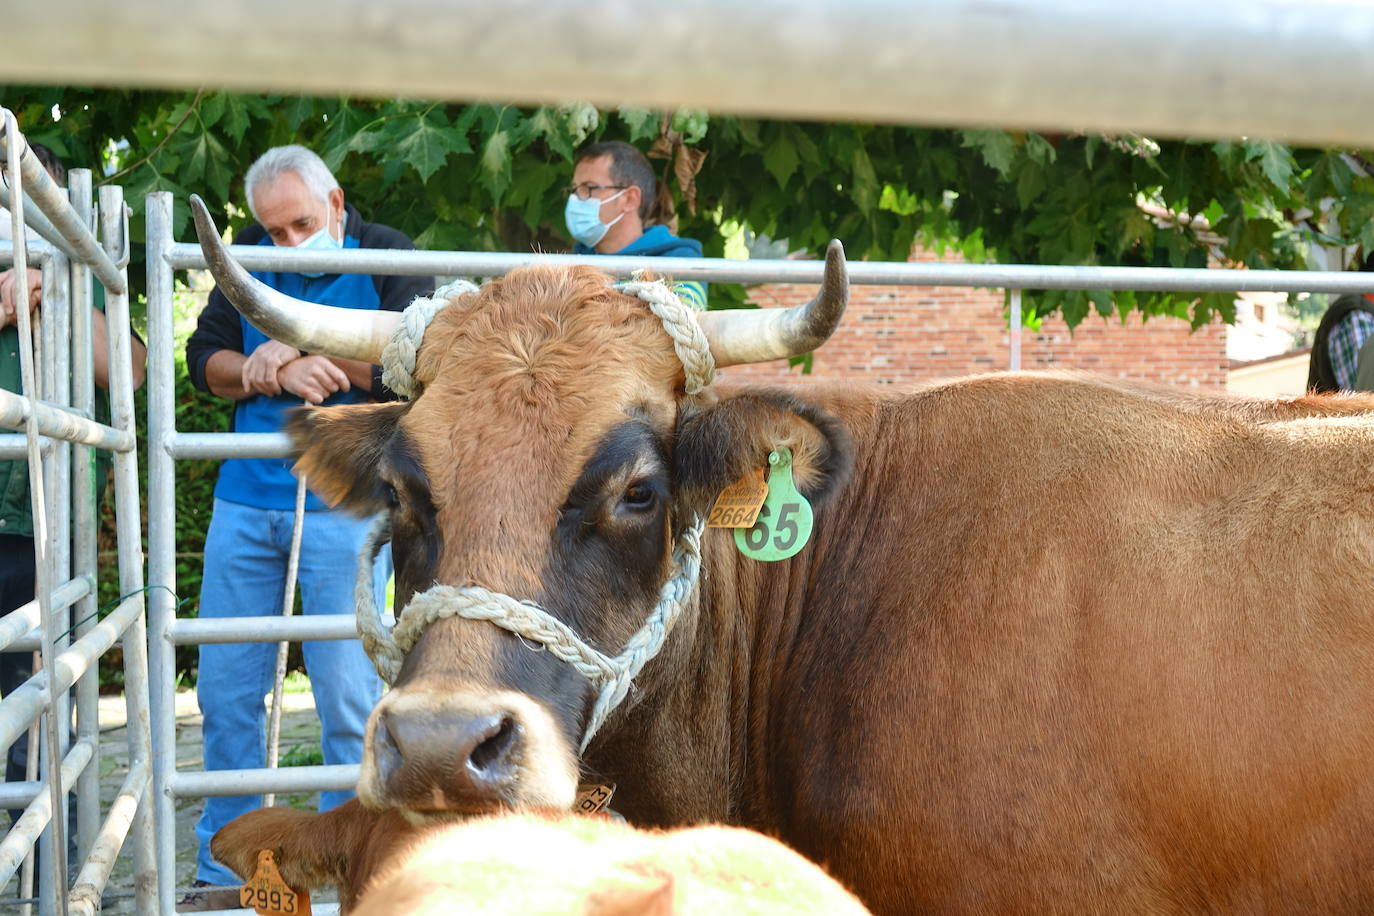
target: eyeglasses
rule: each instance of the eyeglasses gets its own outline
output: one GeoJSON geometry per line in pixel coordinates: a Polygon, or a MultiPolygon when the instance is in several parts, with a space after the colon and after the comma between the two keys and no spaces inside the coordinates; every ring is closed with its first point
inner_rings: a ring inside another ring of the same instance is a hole
{"type": "Polygon", "coordinates": [[[588,182],[584,182],[577,185],[571,186],[564,189],[564,193],[570,195],[574,195],[581,200],[586,200],[590,197],[594,191],[603,190],[624,190],[630,186],[624,185],[613,185],[597,184],[588,182]]]}

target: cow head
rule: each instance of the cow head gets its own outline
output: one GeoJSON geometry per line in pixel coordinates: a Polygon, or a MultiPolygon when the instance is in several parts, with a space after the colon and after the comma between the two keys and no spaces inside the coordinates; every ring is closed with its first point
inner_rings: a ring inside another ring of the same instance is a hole
{"type": "MultiPolygon", "coordinates": [[[[642,300],[612,289],[606,276],[591,268],[534,266],[452,299],[426,329],[412,375],[422,390],[413,401],[301,410],[289,425],[299,464],[313,490],[357,514],[389,513],[399,609],[436,585],[484,588],[536,603],[587,643],[614,657],[644,622],[672,571],[673,545],[725,485],[766,464],[770,450],[790,447],[799,488],[818,499],[841,477],[848,458],[847,437],[837,420],[784,394],[688,395],[674,342],[642,300]]],[[[426,628],[407,656],[396,680],[369,720],[358,792],[365,804],[417,812],[468,813],[502,805],[569,807],[578,781],[579,743],[597,692],[583,675],[551,653],[487,622],[447,617],[426,628]]],[[[197,228],[220,289],[265,333],[306,350],[375,361],[400,316],[389,313],[334,314],[288,301],[250,278],[227,257],[203,209],[196,210],[197,228]]],[[[809,351],[830,335],[843,312],[847,291],[842,249],[833,241],[827,256],[825,283],[815,301],[796,309],[697,315],[717,365],[774,359],[809,351]]],[[[638,683],[643,694],[652,692],[651,668],[638,683]]],[[[672,676],[665,662],[656,675],[672,676]]]]}

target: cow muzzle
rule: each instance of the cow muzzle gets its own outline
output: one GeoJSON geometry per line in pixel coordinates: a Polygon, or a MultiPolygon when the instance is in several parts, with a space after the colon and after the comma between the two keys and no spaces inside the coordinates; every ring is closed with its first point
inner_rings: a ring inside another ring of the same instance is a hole
{"type": "Polygon", "coordinates": [[[426,814],[468,814],[504,807],[543,807],[566,809],[572,805],[577,789],[577,761],[574,751],[548,711],[523,694],[503,692],[487,693],[415,685],[394,689],[383,698],[369,718],[358,788],[359,799],[372,808],[397,808],[423,819],[426,814]]]}

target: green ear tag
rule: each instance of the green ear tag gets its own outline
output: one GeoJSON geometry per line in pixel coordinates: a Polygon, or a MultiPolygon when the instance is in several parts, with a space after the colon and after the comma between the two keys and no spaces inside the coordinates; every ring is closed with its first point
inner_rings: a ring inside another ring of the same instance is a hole
{"type": "Polygon", "coordinates": [[[813,513],[808,501],[796,490],[792,473],[792,456],[789,449],[782,448],[769,455],[768,494],[753,527],[748,529],[737,528],[733,531],[738,550],[746,556],[761,561],[776,561],[790,558],[800,551],[809,540],[813,525],[813,513]]]}

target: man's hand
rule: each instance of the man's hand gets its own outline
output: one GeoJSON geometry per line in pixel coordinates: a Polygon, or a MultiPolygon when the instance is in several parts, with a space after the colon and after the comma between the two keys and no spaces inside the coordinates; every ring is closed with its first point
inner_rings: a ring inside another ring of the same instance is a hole
{"type": "Polygon", "coordinates": [[[275,397],[281,393],[282,387],[278,379],[279,370],[291,362],[301,358],[301,352],[295,348],[274,340],[268,340],[258,347],[247,358],[241,367],[241,384],[246,391],[275,397]]]}
{"type": "Polygon", "coordinates": [[[317,404],[336,391],[348,391],[351,387],[347,374],[327,357],[316,355],[306,355],[288,363],[278,371],[278,379],[281,387],[311,403],[317,404]]]}
{"type": "MultiPolygon", "coordinates": [[[[17,288],[20,284],[16,280],[16,276],[13,268],[0,273],[0,327],[18,324],[16,303],[20,294],[17,288]]],[[[28,268],[27,295],[29,312],[39,305],[41,297],[42,273],[40,269],[28,268]]]]}

